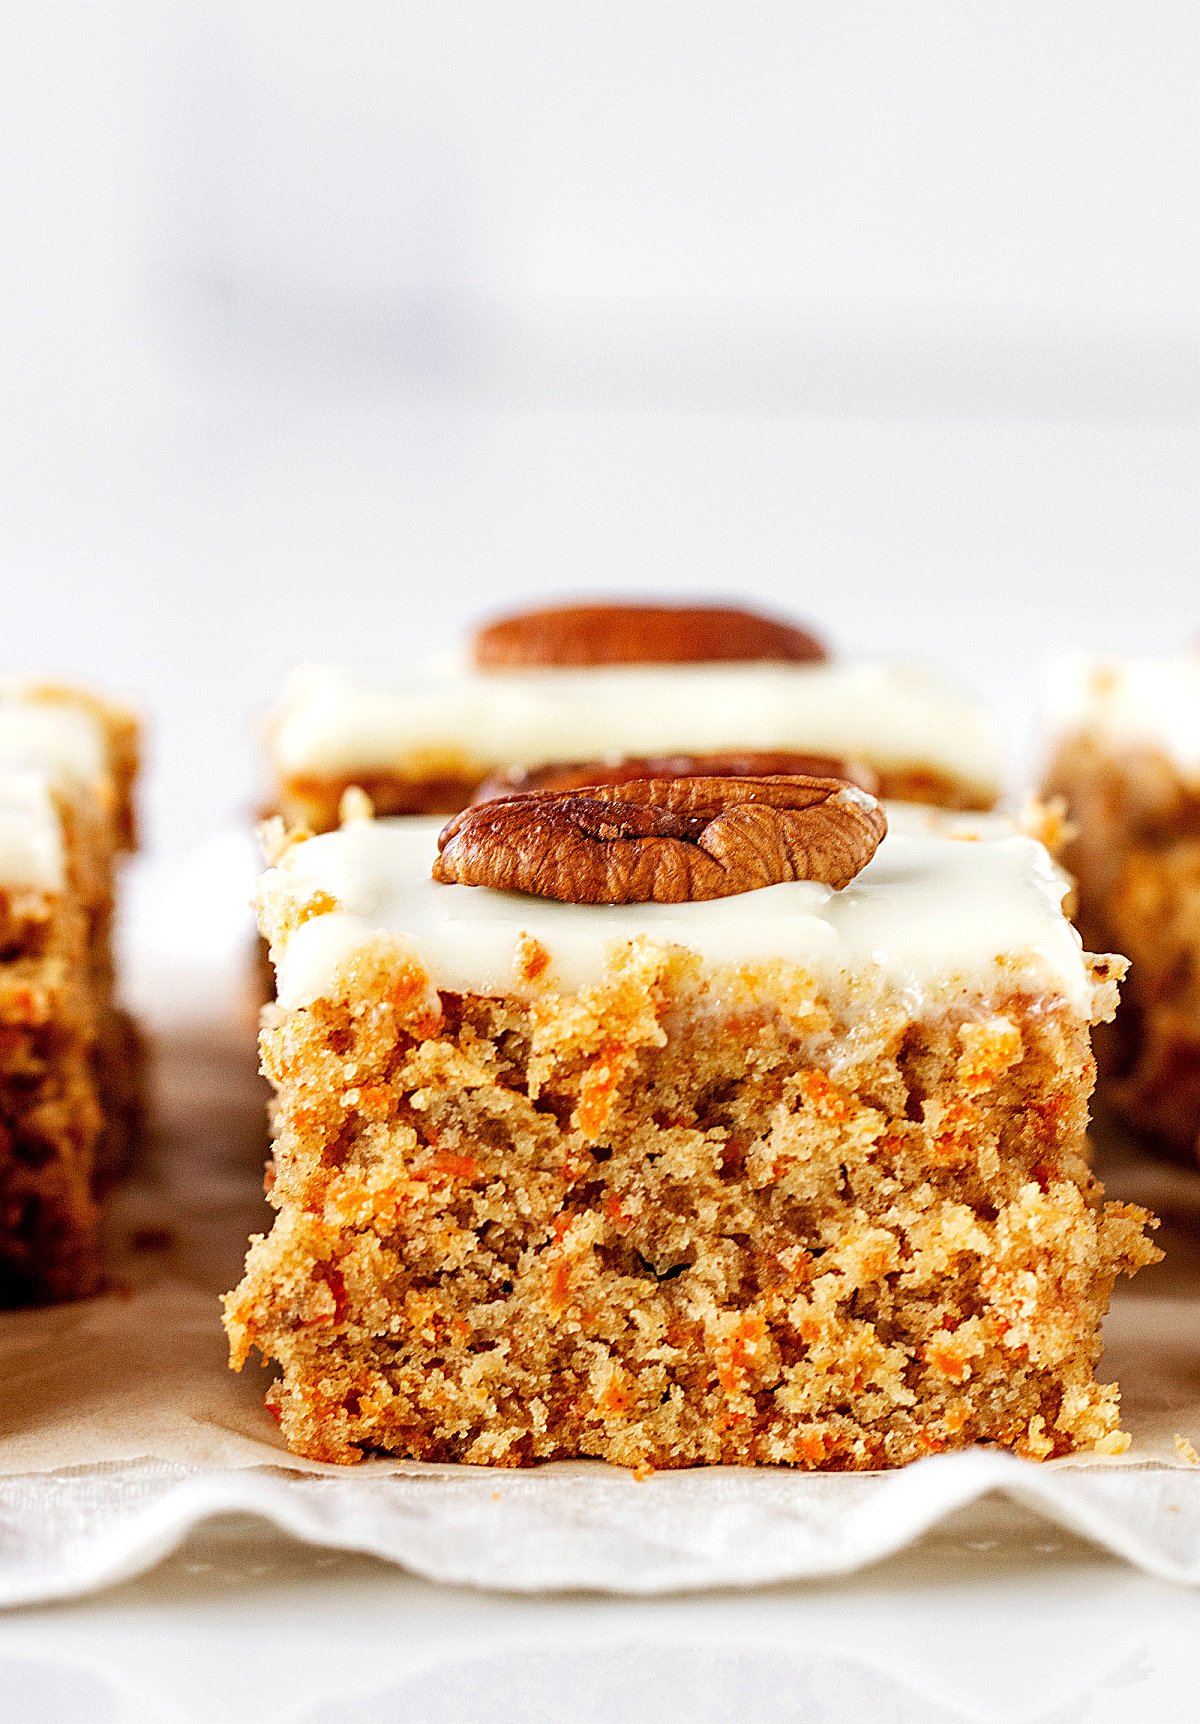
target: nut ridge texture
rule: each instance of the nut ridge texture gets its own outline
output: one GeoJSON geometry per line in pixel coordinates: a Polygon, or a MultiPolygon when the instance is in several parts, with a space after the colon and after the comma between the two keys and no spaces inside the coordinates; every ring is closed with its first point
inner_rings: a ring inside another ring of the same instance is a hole
{"type": "Polygon", "coordinates": [[[442,831],[432,877],[438,882],[482,886],[581,904],[678,903],[715,899],[790,881],[813,880],[840,890],[866,866],[886,831],[886,818],[876,798],[841,779],[791,775],[759,777],[732,776],[643,779],[570,791],[533,791],[474,805],[454,817],[442,831]]]}

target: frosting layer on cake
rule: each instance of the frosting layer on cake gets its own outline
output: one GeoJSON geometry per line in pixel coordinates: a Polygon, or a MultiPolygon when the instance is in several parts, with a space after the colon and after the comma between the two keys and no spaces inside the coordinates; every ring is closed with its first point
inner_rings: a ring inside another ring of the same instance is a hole
{"type": "Polygon", "coordinates": [[[62,891],[65,880],[65,852],[61,813],[55,798],[55,790],[68,793],[98,784],[107,774],[107,741],[100,721],[84,707],[32,696],[15,680],[0,681],[0,886],[51,893],[62,891]]]}
{"type": "Polygon", "coordinates": [[[1099,734],[1122,746],[1154,746],[1190,777],[1200,778],[1200,652],[1182,656],[1109,659],[1081,657],[1064,658],[1055,667],[1047,695],[1051,727],[1060,735],[1082,732],[1099,734]]]}
{"type": "Polygon", "coordinates": [[[81,707],[23,698],[8,691],[0,691],[0,769],[38,769],[55,780],[89,784],[97,782],[108,770],[106,742],[100,722],[81,707]]]}
{"type": "Polygon", "coordinates": [[[801,967],[830,990],[869,976],[907,993],[914,1016],[928,996],[944,1010],[947,993],[1029,989],[1066,1001],[1085,1017],[1092,1017],[1098,987],[1089,958],[1061,908],[1068,881],[1041,844],[999,817],[941,820],[924,810],[892,806],[889,831],[869,865],[841,892],[817,882],[794,882],[707,902],[672,905],[574,905],[482,888],[436,884],[430,876],[440,819],[355,820],[336,831],[292,845],[259,885],[264,931],[273,939],[280,1004],[291,1009],[333,990],[340,967],[383,935],[399,939],[439,989],[487,994],[521,991],[521,945],[532,938],[548,953],[548,979],[565,989],[586,985],[601,974],[617,946],[639,938],[688,948],[712,966],[745,966],[783,962],[801,967]]]}
{"type": "Polygon", "coordinates": [[[286,777],[342,777],[388,771],[414,777],[450,770],[484,775],[498,765],[531,767],[553,760],[712,751],[731,748],[793,749],[862,759],[880,769],[921,766],[964,782],[988,802],[1000,791],[1003,763],[994,729],[970,701],[930,673],[905,667],[826,663],[810,665],[718,664],[485,673],[456,670],[417,673],[388,689],[332,667],[305,667],[292,674],[270,728],[277,767],[286,777]]]}
{"type": "Polygon", "coordinates": [[[54,893],[62,890],[65,879],[65,849],[60,816],[45,775],[35,771],[0,770],[0,887],[54,893]]]}

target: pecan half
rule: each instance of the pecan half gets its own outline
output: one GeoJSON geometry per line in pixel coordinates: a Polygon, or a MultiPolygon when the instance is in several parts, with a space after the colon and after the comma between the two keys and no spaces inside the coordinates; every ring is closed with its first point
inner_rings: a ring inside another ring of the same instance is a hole
{"type": "Polygon", "coordinates": [[[738,607],[653,605],[629,602],[555,606],[521,611],[477,628],[472,643],[473,660],[479,670],[513,670],[525,668],[750,661],[815,662],[827,658],[825,648],[812,634],[783,621],[738,607]]]}
{"type": "Polygon", "coordinates": [[[597,785],[580,792],[534,791],[473,806],[454,817],[442,831],[432,877],[439,882],[478,885],[577,903],[689,902],[728,896],[787,881],[814,880],[842,888],[868,863],[887,829],[882,807],[867,793],[838,779],[798,776],[637,779],[616,785],[597,785]]]}
{"type": "Polygon", "coordinates": [[[510,768],[493,773],[477,788],[471,800],[474,805],[536,790],[567,791],[650,778],[796,776],[840,779],[878,795],[878,775],[863,762],[786,750],[743,750],[653,757],[629,757],[579,762],[553,762],[531,768],[510,768]]]}

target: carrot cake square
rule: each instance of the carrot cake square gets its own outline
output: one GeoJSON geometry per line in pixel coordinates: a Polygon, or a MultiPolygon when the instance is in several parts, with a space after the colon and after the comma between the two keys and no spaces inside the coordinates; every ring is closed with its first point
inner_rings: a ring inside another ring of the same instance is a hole
{"type": "Polygon", "coordinates": [[[1062,858],[1077,882],[1078,922],[1085,940],[1121,950],[1132,962],[1120,1013],[1097,1041],[1102,1099],[1137,1129],[1183,1155],[1200,1153],[1200,653],[1170,658],[1078,659],[1058,665],[1051,688],[1052,745],[1045,780],[1047,793],[1063,798],[1073,835],[1062,858]]]}
{"type": "Polygon", "coordinates": [[[136,762],[136,724],[126,710],[84,692],[7,682],[0,688],[0,1305],[82,1296],[99,1285],[99,1198],[130,1147],[140,1107],[138,1041],[131,1022],[117,1005],[111,940],[117,857],[133,839],[132,784],[136,762]]]}
{"type": "Polygon", "coordinates": [[[333,833],[285,838],[277,822],[258,907],[278,978],[262,1037],[263,1066],[275,1089],[271,1233],[252,1242],[244,1279],[225,1303],[234,1366],[256,1349],[278,1368],[267,1399],[295,1453],[346,1462],[369,1452],[506,1467],[587,1455],[638,1468],[738,1462],[857,1470],[892,1465],[982,1440],[1037,1458],[1122,1448],[1117,1385],[1097,1381],[1102,1319],[1115,1278],[1155,1259],[1144,1210],[1104,1202],[1086,1154],[1092,1025],[1113,1015],[1122,960],[1088,955],[1061,908],[1067,881],[1040,844],[995,816],[963,820],[895,806],[889,831],[875,799],[841,780],[796,777],[650,780],[498,798],[452,820],[349,818],[333,833]]]}
{"type": "Polygon", "coordinates": [[[992,807],[999,793],[1003,763],[994,730],[974,705],[940,678],[914,668],[834,661],[809,631],[740,607],[630,603],[558,606],[508,616],[477,629],[464,663],[375,679],[338,668],[309,666],[293,673],[268,727],[272,811],[320,832],[336,826],[341,797],[349,786],[365,790],[379,815],[456,812],[470,802],[492,773],[541,769],[548,763],[781,751],[858,763],[883,796],[971,809],[992,807]]]}

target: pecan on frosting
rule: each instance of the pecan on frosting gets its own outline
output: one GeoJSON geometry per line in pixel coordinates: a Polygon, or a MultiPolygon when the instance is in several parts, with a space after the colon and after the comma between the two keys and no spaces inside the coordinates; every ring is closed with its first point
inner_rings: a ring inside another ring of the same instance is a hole
{"type": "Polygon", "coordinates": [[[729,896],[784,882],[813,879],[841,889],[868,863],[887,829],[883,810],[871,795],[836,778],[795,777],[705,777],[635,780],[615,785],[595,785],[581,792],[535,791],[472,806],[454,817],[442,831],[432,877],[439,882],[484,886],[581,904],[678,903],[729,896]]]}
{"type": "Polygon", "coordinates": [[[664,779],[694,777],[726,777],[799,776],[843,779],[877,796],[879,777],[866,763],[830,756],[783,750],[742,750],[646,757],[631,756],[578,762],[551,762],[531,768],[514,767],[495,772],[481,783],[470,800],[476,804],[539,790],[574,791],[598,785],[622,784],[637,779],[664,779]]]}
{"type": "Polygon", "coordinates": [[[632,602],[561,605],[527,610],[497,619],[476,629],[471,647],[476,668],[486,670],[627,665],[770,661],[799,663],[823,661],[828,654],[814,635],[779,619],[734,606],[644,604],[632,602]]]}

